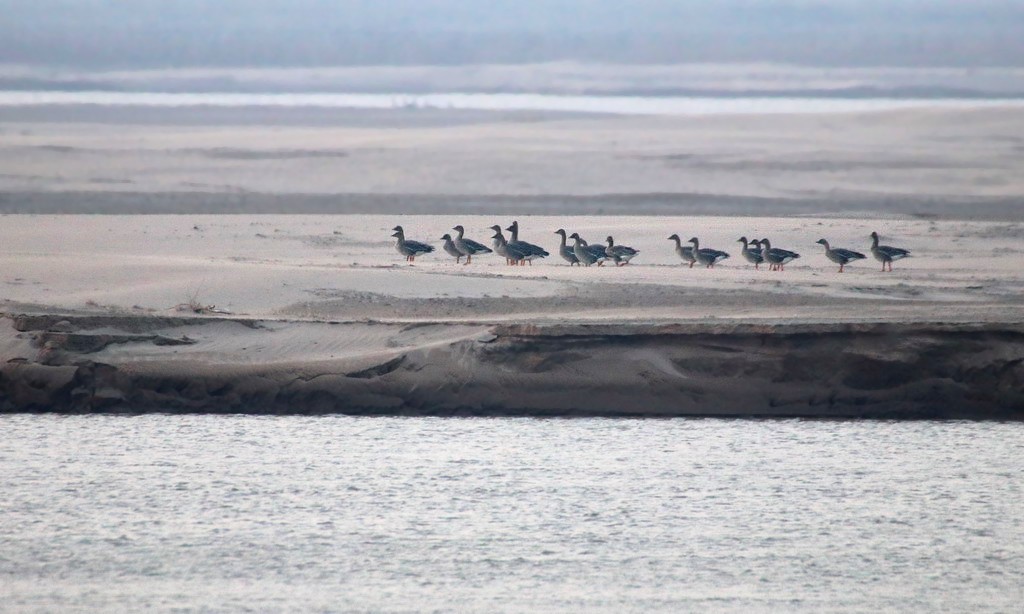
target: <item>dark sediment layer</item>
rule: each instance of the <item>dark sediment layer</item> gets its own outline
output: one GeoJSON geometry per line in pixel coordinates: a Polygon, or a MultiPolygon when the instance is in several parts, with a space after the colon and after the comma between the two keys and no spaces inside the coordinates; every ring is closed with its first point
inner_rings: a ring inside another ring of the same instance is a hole
{"type": "Polygon", "coordinates": [[[1016,197],[940,196],[895,194],[853,195],[819,194],[812,198],[787,198],[695,193],[625,193],[594,195],[555,194],[522,195],[470,194],[264,193],[248,191],[235,193],[215,192],[137,192],[96,190],[88,191],[0,191],[0,213],[68,214],[402,214],[450,215],[455,214],[549,215],[556,214],[589,215],[760,215],[777,216],[822,214],[826,212],[906,214],[920,217],[975,220],[1020,220],[1020,199],[1016,197]]]}
{"type": "MultiPolygon", "coordinates": [[[[223,356],[215,361],[189,358],[187,352],[203,343],[173,331],[226,321],[220,318],[61,317],[63,316],[8,316],[8,335],[40,349],[36,358],[6,357],[0,368],[0,412],[89,412],[330,413],[416,415],[646,416],[738,416],[854,418],[1024,419],[1024,326],[1005,324],[633,324],[536,326],[480,324],[478,333],[453,337],[453,341],[400,347],[386,342],[369,358],[247,364],[223,356]],[[140,343],[151,350],[145,361],[134,361],[123,348],[140,343]],[[103,356],[113,345],[120,349],[117,361],[103,356]],[[152,352],[168,352],[166,361],[152,352]]],[[[324,339],[371,328],[383,339],[419,328],[443,332],[456,324],[292,323],[277,323],[276,336],[292,327],[316,327],[315,334],[324,339]]],[[[266,335],[259,321],[238,321],[243,334],[266,335]]]]}

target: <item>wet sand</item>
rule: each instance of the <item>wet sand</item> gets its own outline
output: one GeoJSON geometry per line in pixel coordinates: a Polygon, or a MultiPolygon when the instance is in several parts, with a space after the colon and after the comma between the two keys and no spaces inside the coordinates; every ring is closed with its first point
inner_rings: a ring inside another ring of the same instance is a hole
{"type": "Polygon", "coordinates": [[[1024,181],[1024,110],[1015,107],[931,108],[923,100],[921,108],[859,113],[729,114],[693,116],[636,116],[543,112],[424,109],[367,110],[302,108],[122,107],[63,105],[0,108],[0,211],[26,213],[410,213],[688,215],[908,215],[944,219],[1019,220],[1024,181]]]}

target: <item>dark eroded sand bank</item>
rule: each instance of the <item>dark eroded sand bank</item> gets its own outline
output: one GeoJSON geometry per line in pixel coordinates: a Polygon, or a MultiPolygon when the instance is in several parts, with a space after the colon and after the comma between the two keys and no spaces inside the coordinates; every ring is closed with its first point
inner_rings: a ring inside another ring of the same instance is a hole
{"type": "Polygon", "coordinates": [[[9,354],[22,354],[0,366],[0,407],[1,411],[331,413],[412,415],[722,416],[1021,419],[1024,415],[1024,326],[1011,324],[902,323],[898,324],[574,324],[542,326],[459,323],[416,324],[295,322],[238,319],[90,316],[6,315],[0,328],[9,354]],[[339,350],[331,359],[256,361],[247,349],[292,339],[334,343],[339,350]]]}

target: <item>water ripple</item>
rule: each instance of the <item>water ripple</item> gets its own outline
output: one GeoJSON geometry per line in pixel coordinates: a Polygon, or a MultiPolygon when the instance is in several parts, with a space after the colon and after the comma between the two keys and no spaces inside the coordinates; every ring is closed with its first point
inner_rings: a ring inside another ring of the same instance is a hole
{"type": "Polygon", "coordinates": [[[676,420],[578,420],[209,416],[15,416],[0,416],[0,597],[9,610],[116,610],[577,611],[783,610],[1014,611],[1024,599],[1024,424],[989,423],[676,420]]]}

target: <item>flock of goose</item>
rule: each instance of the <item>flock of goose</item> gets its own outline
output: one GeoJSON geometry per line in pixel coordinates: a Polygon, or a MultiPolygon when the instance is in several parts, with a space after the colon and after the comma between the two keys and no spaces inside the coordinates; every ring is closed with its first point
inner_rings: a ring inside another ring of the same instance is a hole
{"type": "MultiPolygon", "coordinates": [[[[492,252],[504,258],[509,266],[532,264],[533,260],[547,257],[551,254],[542,247],[519,239],[519,226],[517,220],[505,229],[511,234],[507,240],[499,225],[489,227],[494,231],[491,248],[465,237],[465,228],[460,225],[455,226],[456,238],[446,233],[440,238],[444,241],[443,250],[459,262],[464,258],[467,265],[471,263],[473,256],[492,252]]],[[[606,238],[606,244],[591,245],[577,233],[567,234],[563,228],[553,233],[561,236],[558,255],[571,265],[588,266],[610,262],[618,266],[625,266],[641,252],[631,247],[615,244],[612,235],[606,238]],[[574,243],[570,246],[567,239],[572,239],[574,243]]],[[[767,263],[770,270],[784,271],[786,264],[800,257],[799,252],[773,247],[767,238],[749,240],[744,236],[736,241],[742,244],[741,256],[758,269],[761,264],[767,263]]],[[[680,259],[691,268],[696,264],[711,268],[731,256],[726,252],[709,248],[701,248],[697,237],[693,237],[684,244],[677,233],[667,238],[675,242],[675,250],[680,259]]],[[[910,255],[909,250],[879,244],[879,235],[872,231],[870,252],[875,259],[882,263],[882,272],[892,271],[892,263],[910,255]]],[[[427,243],[406,239],[402,226],[395,226],[393,237],[397,238],[396,250],[411,263],[418,256],[435,251],[434,247],[427,243]]],[[[842,273],[846,265],[867,257],[862,253],[848,249],[831,247],[827,240],[819,239],[816,243],[823,245],[826,258],[839,265],[838,273],[842,273]]]]}

